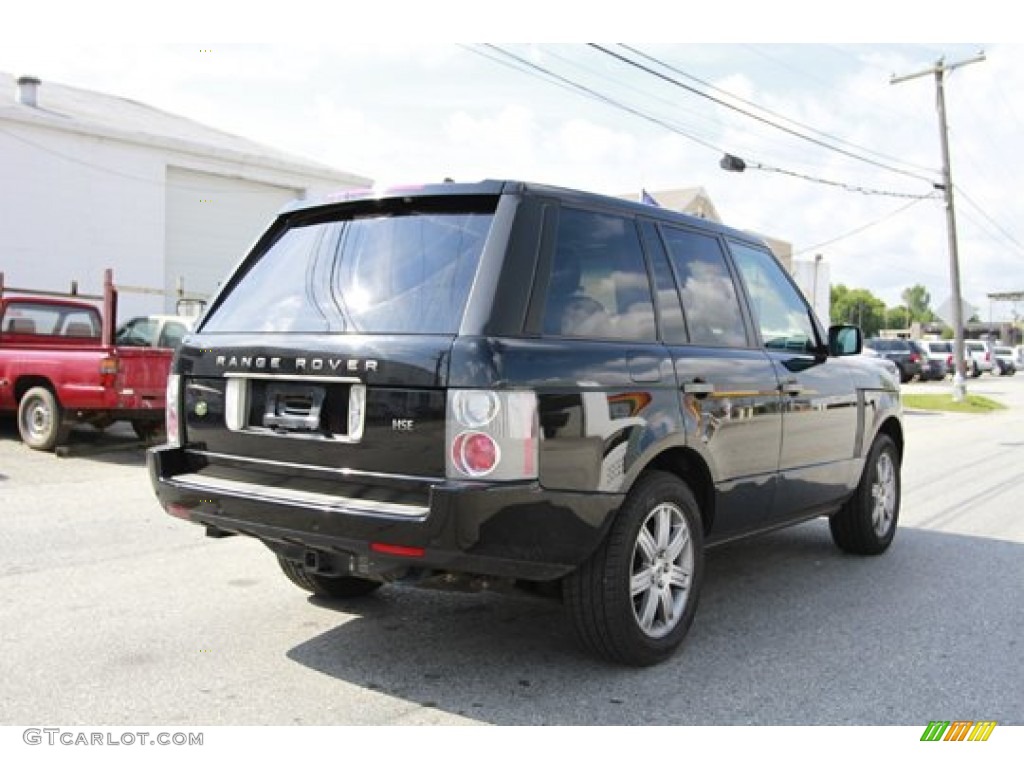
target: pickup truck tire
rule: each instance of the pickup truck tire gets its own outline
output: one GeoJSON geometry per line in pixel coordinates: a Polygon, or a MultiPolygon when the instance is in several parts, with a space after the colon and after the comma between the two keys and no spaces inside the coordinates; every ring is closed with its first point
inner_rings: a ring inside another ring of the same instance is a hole
{"type": "Polygon", "coordinates": [[[28,390],[22,397],[18,405],[18,429],[23,442],[32,449],[48,451],[65,442],[70,432],[70,425],[63,422],[63,410],[53,392],[45,386],[36,386],[28,390]]]}
{"type": "Polygon", "coordinates": [[[156,442],[161,435],[164,429],[164,423],[159,421],[141,420],[131,420],[131,425],[137,437],[144,442],[156,442]]]}
{"type": "Polygon", "coordinates": [[[349,576],[342,576],[330,577],[318,574],[309,573],[301,564],[278,556],[279,565],[287,578],[299,587],[320,597],[332,599],[340,599],[360,597],[372,593],[382,586],[382,582],[375,581],[349,576]]]}
{"type": "Polygon", "coordinates": [[[872,445],[856,493],[828,520],[833,540],[841,550],[854,554],[875,555],[884,552],[892,542],[896,530],[900,506],[901,485],[899,457],[896,445],[890,437],[879,433],[872,445]]]}
{"type": "Polygon", "coordinates": [[[649,666],[668,658],[679,646],[692,623],[696,611],[703,570],[703,532],[698,504],[688,485],[671,473],[652,471],[643,475],[628,495],[598,551],[564,580],[563,599],[578,639],[585,648],[608,661],[634,666],[649,666]]]}

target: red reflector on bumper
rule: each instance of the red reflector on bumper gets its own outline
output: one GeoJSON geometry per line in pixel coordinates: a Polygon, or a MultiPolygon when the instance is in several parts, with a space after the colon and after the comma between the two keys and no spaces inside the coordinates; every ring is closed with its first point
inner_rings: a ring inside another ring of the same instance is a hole
{"type": "Polygon", "coordinates": [[[178,503],[171,502],[165,506],[166,512],[172,516],[188,521],[192,520],[190,512],[191,507],[178,503]]]}
{"type": "Polygon", "coordinates": [[[386,544],[373,541],[370,545],[371,550],[378,553],[389,555],[405,557],[422,557],[425,553],[425,548],[386,544]]]}

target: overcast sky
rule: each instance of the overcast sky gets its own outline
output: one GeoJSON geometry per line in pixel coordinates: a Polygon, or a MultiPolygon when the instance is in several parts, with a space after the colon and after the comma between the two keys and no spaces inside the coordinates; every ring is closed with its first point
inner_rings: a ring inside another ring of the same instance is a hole
{"type": "MultiPolygon", "coordinates": [[[[923,71],[944,55],[949,62],[970,58],[983,48],[988,60],[956,70],[946,81],[964,294],[984,319],[1009,315],[1011,305],[990,305],[987,292],[1024,289],[1024,198],[1017,183],[1024,171],[1024,45],[986,42],[849,45],[841,42],[793,44],[632,44],[634,52],[610,43],[602,47],[657,69],[682,83],[859,157],[855,158],[773,128],[580,43],[494,44],[530,64],[513,61],[497,49],[477,44],[431,43],[428,32],[385,43],[360,42],[358,18],[335,19],[300,43],[127,43],[67,35],[0,45],[0,70],[62,83],[121,95],[384,183],[512,177],[617,194],[703,185],[726,223],[790,241],[801,259],[821,252],[831,265],[833,281],[869,289],[894,305],[904,287],[921,282],[931,291],[933,308],[949,295],[949,261],[942,201],[880,194],[928,195],[939,178],[940,156],[933,76],[891,86],[890,75],[923,71]],[[727,173],[718,167],[722,151],[780,170],[727,173]],[[532,64],[598,93],[588,96],[550,82],[532,64]],[[654,67],[645,54],[674,68],[654,67]],[[831,183],[812,182],[788,174],[800,174],[831,183]],[[600,97],[617,101],[634,112],[606,103],[600,97]]],[[[201,31],[230,40],[230,16],[201,31]]],[[[470,29],[467,37],[487,39],[486,30],[470,29]]],[[[520,21],[509,29],[530,38],[520,21]]],[[[621,37],[613,26],[603,37],[621,37]]]]}

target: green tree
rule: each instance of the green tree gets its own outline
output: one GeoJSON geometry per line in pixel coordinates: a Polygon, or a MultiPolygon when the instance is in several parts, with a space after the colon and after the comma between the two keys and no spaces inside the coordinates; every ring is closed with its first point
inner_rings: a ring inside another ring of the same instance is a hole
{"type": "Polygon", "coordinates": [[[885,327],[891,329],[898,329],[909,328],[912,318],[911,310],[907,306],[898,305],[893,307],[887,308],[885,315],[885,327]]]}
{"type": "Polygon", "coordinates": [[[830,312],[834,322],[859,325],[867,337],[876,336],[881,328],[886,324],[886,306],[883,300],[875,296],[868,290],[859,288],[851,289],[842,284],[832,285],[830,299],[830,312]]]}
{"type": "Polygon", "coordinates": [[[912,322],[931,322],[937,319],[930,306],[931,297],[929,291],[922,284],[916,284],[903,290],[901,298],[905,305],[909,308],[912,322]]]}

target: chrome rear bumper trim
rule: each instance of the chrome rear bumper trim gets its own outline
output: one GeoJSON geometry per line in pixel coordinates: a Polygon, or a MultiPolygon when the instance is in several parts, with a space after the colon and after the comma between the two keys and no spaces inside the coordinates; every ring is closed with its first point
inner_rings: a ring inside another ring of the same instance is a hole
{"type": "Polygon", "coordinates": [[[165,483],[178,489],[202,493],[212,493],[252,500],[346,514],[381,516],[405,519],[424,519],[429,513],[429,506],[401,504],[364,499],[356,499],[295,489],[277,488],[221,478],[209,477],[193,473],[188,473],[164,479],[165,483]]]}

